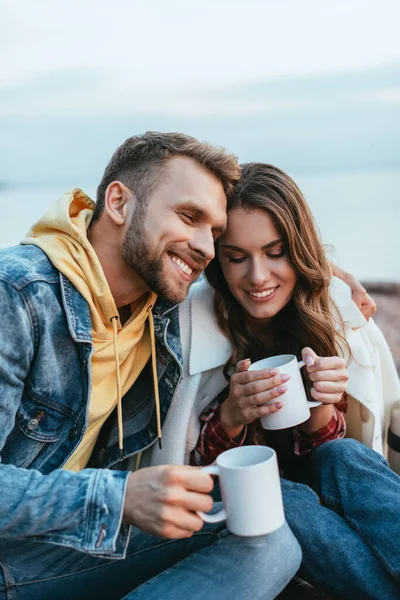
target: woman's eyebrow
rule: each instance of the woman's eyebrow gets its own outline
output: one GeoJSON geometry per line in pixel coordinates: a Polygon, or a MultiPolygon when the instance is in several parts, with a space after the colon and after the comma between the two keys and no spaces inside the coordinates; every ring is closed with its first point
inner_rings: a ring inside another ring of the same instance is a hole
{"type": "MultiPolygon", "coordinates": [[[[222,243],[221,247],[239,252],[246,252],[244,249],[234,245],[222,243]]],[[[270,248],[280,243],[282,243],[283,239],[278,239],[273,241],[272,241],[262,247],[262,251],[270,248]]]]}

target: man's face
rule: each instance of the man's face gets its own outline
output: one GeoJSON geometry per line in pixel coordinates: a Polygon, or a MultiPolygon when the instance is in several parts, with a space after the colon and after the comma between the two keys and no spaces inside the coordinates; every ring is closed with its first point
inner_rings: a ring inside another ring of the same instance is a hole
{"type": "Polygon", "coordinates": [[[190,158],[182,157],[175,157],[169,160],[166,173],[148,201],[147,209],[143,210],[141,206],[136,206],[121,246],[121,254],[124,261],[141,276],[151,290],[171,302],[181,302],[186,296],[190,286],[199,276],[214,256],[214,240],[223,233],[226,225],[226,198],[222,184],[215,176],[190,158]]]}

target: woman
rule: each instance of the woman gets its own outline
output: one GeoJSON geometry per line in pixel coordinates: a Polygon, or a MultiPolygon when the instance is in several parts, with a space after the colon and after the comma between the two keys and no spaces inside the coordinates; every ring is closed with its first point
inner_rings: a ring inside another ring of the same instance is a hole
{"type": "MultiPolygon", "coordinates": [[[[299,189],[285,173],[269,165],[251,164],[245,166],[229,208],[227,232],[217,241],[217,255],[205,274],[215,291],[204,283],[194,287],[190,297],[180,310],[185,372],[176,400],[166,421],[163,435],[164,455],[153,454],[153,462],[179,462],[178,440],[183,431],[186,438],[186,459],[189,454],[196,465],[212,462],[224,449],[261,439],[276,448],[283,473],[282,485],[286,517],[303,549],[303,576],[342,598],[398,598],[400,593],[400,524],[400,478],[389,469],[381,456],[353,440],[343,440],[346,424],[343,411],[347,408],[353,427],[373,445],[380,442],[380,407],[374,405],[373,392],[380,393],[372,365],[357,359],[374,359],[374,353],[365,349],[366,340],[359,340],[353,328],[365,327],[365,321],[336,281],[331,292],[338,306],[332,305],[329,296],[330,270],[309,209],[299,189]],[[251,361],[286,352],[302,356],[307,363],[307,382],[310,398],[324,402],[321,407],[312,409],[310,420],[296,428],[275,433],[262,432],[258,424],[259,417],[280,409],[286,381],[272,372],[247,371],[251,361]],[[349,367],[350,382],[361,404],[349,402],[344,394],[348,377],[345,361],[350,355],[348,343],[353,354],[349,367]],[[372,418],[372,426],[362,428],[359,406],[372,418]],[[194,435],[199,431],[198,416],[202,432],[196,445],[194,435]]],[[[385,372],[393,378],[394,395],[399,393],[394,374],[388,366],[385,372]]]]}

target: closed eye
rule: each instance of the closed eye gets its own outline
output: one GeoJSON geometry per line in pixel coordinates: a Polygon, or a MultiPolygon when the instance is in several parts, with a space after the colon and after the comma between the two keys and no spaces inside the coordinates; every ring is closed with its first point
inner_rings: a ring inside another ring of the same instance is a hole
{"type": "Polygon", "coordinates": [[[266,255],[270,258],[275,258],[275,259],[283,257],[286,253],[286,251],[285,250],[275,254],[269,253],[266,255]]]}
{"type": "Polygon", "coordinates": [[[180,213],[180,217],[185,221],[191,223],[189,224],[193,224],[194,223],[194,219],[193,215],[192,215],[188,213],[180,213]]]}
{"type": "Polygon", "coordinates": [[[232,263],[240,263],[244,261],[245,259],[245,257],[236,258],[232,257],[228,257],[228,261],[232,263]]]}

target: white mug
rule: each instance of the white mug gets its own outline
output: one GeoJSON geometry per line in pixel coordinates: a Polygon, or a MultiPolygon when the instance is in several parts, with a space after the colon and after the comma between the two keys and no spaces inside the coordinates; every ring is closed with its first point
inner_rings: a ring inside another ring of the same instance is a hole
{"type": "Polygon", "coordinates": [[[266,446],[259,446],[253,445],[239,447],[225,451],[218,456],[216,464],[203,468],[205,472],[219,476],[221,492],[224,509],[215,514],[198,513],[205,522],[215,523],[226,519],[228,529],[234,534],[241,536],[255,536],[269,534],[282,526],[285,520],[283,506],[280,479],[276,454],[274,450],[266,446]]]}
{"type": "Polygon", "coordinates": [[[306,395],[304,386],[300,372],[300,369],[305,365],[304,361],[297,362],[297,356],[290,354],[271,357],[252,363],[248,370],[275,369],[280,373],[289,375],[290,379],[285,384],[288,389],[284,394],[266,403],[267,404],[273,404],[279,401],[283,402],[283,407],[279,411],[265,416],[260,419],[263,428],[269,430],[278,430],[293,427],[308,420],[310,416],[310,408],[319,406],[323,403],[315,401],[309,401],[306,395]]]}

